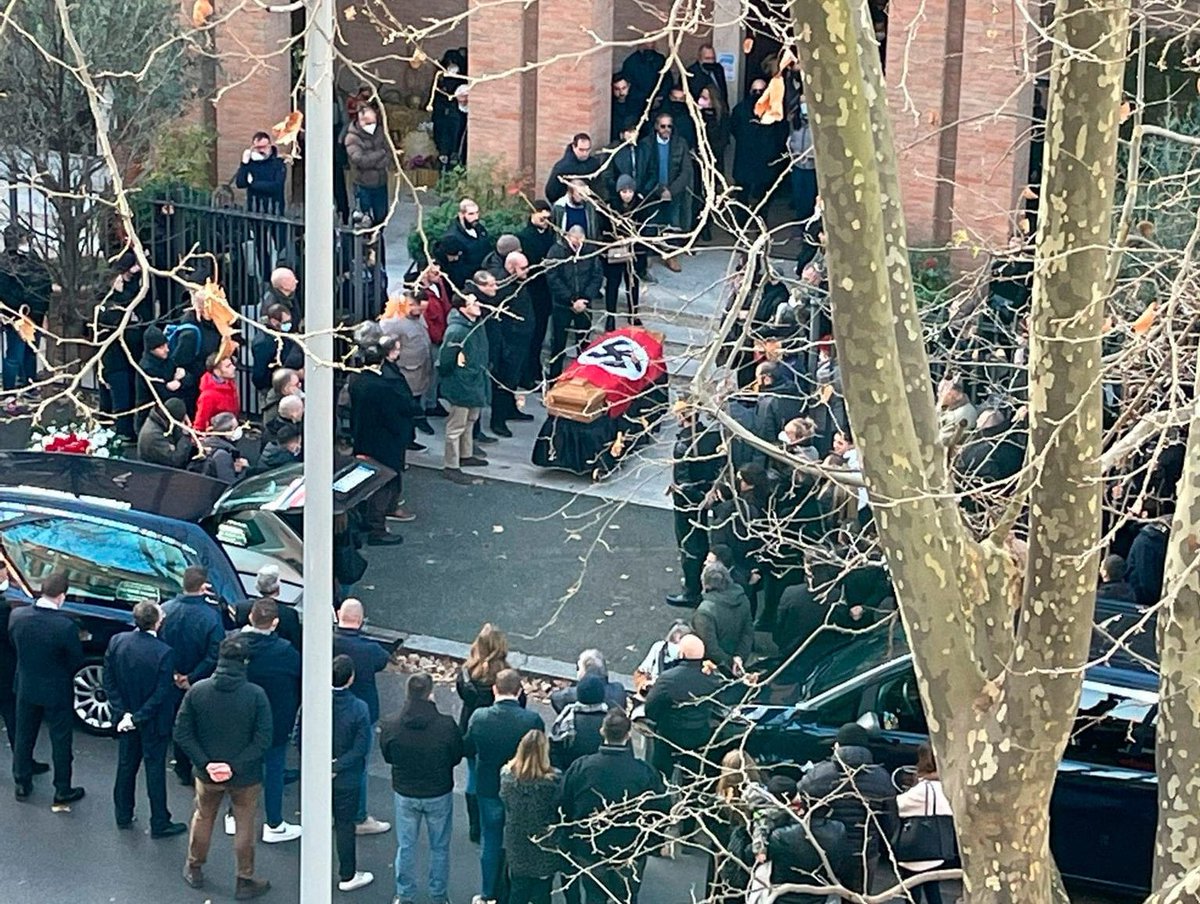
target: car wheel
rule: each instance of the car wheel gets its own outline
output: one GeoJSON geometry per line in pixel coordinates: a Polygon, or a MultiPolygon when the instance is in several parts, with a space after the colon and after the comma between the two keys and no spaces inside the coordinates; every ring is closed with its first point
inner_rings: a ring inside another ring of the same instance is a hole
{"type": "Polygon", "coordinates": [[[82,728],[89,733],[100,735],[111,735],[114,730],[112,711],[103,682],[104,667],[101,661],[93,661],[84,664],[75,674],[73,681],[73,706],[76,719],[82,728]]]}

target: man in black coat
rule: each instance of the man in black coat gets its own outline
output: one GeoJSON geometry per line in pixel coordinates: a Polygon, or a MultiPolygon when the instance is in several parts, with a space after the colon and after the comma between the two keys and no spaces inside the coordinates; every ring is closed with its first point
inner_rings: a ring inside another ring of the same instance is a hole
{"type": "Polygon", "coordinates": [[[644,707],[647,718],[654,721],[656,737],[650,759],[665,777],[670,775],[676,762],[687,772],[698,775],[702,770],[703,760],[697,754],[711,742],[716,724],[716,696],[723,682],[717,672],[707,673],[704,668],[705,650],[703,641],[697,635],[689,634],[680,639],[679,659],[659,676],[647,695],[644,707]]]}
{"type": "Polygon", "coordinates": [[[521,411],[516,404],[516,391],[523,382],[536,325],[536,316],[531,295],[528,289],[529,271],[528,258],[519,250],[506,255],[504,266],[504,278],[498,288],[494,303],[498,307],[496,335],[499,341],[493,347],[491,425],[492,432],[503,437],[511,437],[512,433],[506,424],[510,421],[533,421],[534,417],[521,411]]]}
{"type": "MultiPolygon", "coordinates": [[[[222,617],[215,605],[209,599],[210,589],[206,570],[200,566],[191,566],[184,570],[183,593],[164,605],[164,622],[160,633],[161,639],[174,650],[174,683],[179,690],[185,692],[193,684],[213,674],[217,664],[220,644],[224,636],[222,617]]],[[[181,784],[192,786],[192,765],[183,749],[176,743],[174,749],[176,774],[181,784]]],[[[178,708],[181,697],[177,694],[173,702],[174,708],[178,708]]]]}
{"type": "Polygon", "coordinates": [[[1125,559],[1115,554],[1109,554],[1102,561],[1100,567],[1100,582],[1097,589],[1097,598],[1132,603],[1137,603],[1137,596],[1133,587],[1126,579],[1126,572],[1127,568],[1125,559]]]}
{"type": "Polygon", "coordinates": [[[202,870],[208,854],[215,820],[227,793],[231,801],[237,828],[234,844],[236,867],[236,896],[240,901],[261,896],[270,888],[270,883],[254,877],[257,807],[261,789],[264,755],[272,740],[272,713],[265,691],[246,679],[248,651],[244,638],[237,634],[222,641],[216,672],[187,689],[178,714],[175,730],[175,742],[196,766],[195,799],[196,809],[191,822],[184,880],[191,888],[201,889],[205,882],[202,870]]]}
{"type": "Polygon", "coordinates": [[[392,766],[392,784],[396,799],[397,825],[397,896],[402,901],[415,900],[419,897],[416,876],[416,851],[422,817],[427,822],[430,850],[429,898],[435,902],[447,899],[452,829],[454,769],[464,756],[463,739],[454,718],[438,711],[433,695],[433,681],[428,673],[418,672],[409,677],[406,689],[406,702],[399,712],[380,720],[379,744],[384,760],[392,766]]]}
{"type": "Polygon", "coordinates": [[[1157,603],[1162,595],[1166,556],[1169,538],[1171,515],[1170,511],[1160,514],[1164,508],[1173,509],[1173,503],[1161,503],[1156,497],[1148,497],[1145,502],[1145,513],[1151,520],[1142,527],[1132,542],[1126,562],[1127,566],[1126,578],[1134,591],[1139,604],[1147,606],[1157,603]]]}
{"type": "Polygon", "coordinates": [[[701,422],[697,411],[687,402],[678,403],[677,412],[680,426],[673,449],[673,471],[670,491],[673,503],[675,537],[680,550],[684,589],[682,593],[667,596],[666,601],[669,605],[692,607],[699,605],[701,594],[700,576],[709,545],[706,529],[701,525],[705,498],[715,483],[725,459],[718,451],[721,443],[718,430],[701,422]]]}
{"type": "Polygon", "coordinates": [[[605,698],[606,681],[597,673],[588,673],[581,678],[576,689],[576,699],[561,710],[551,727],[549,734],[551,763],[557,768],[565,771],[574,761],[598,751],[602,742],[600,731],[603,720],[610,707],[605,698]]]}
{"type": "Polygon", "coordinates": [[[832,756],[818,764],[804,776],[800,784],[800,792],[813,802],[815,814],[835,819],[845,827],[847,844],[851,853],[843,883],[853,891],[864,893],[870,890],[872,873],[882,849],[882,839],[891,838],[898,821],[895,788],[886,769],[874,763],[867,731],[855,723],[847,723],[839,729],[832,756]]]}
{"type": "Polygon", "coordinates": [[[762,202],[774,180],[775,165],[783,153],[787,136],[786,123],[763,124],[754,113],[754,108],[766,85],[765,80],[757,79],[750,86],[749,96],[733,108],[730,120],[730,132],[735,144],[733,162],[733,181],[738,187],[738,200],[752,210],[762,202]]]}
{"type": "Polygon", "coordinates": [[[367,367],[353,377],[350,383],[350,426],[354,455],[369,457],[392,469],[396,474],[389,483],[375,492],[366,504],[367,545],[396,545],[403,539],[387,531],[387,518],[395,514],[401,491],[406,451],[415,437],[414,419],[423,416],[423,405],[413,394],[405,377],[396,362],[402,350],[398,337],[380,333],[378,338],[363,347],[363,358],[367,367]]]}
{"type": "MultiPolygon", "coordinates": [[[[770,778],[767,790],[778,799],[781,806],[772,820],[773,824],[767,836],[767,859],[772,863],[771,880],[774,885],[785,884],[836,885],[850,873],[854,853],[849,846],[845,827],[838,821],[816,814],[805,816],[807,803],[797,792],[796,780],[782,775],[770,778]]],[[[777,899],[782,904],[824,904],[826,895],[786,894],[777,899]]]]}
{"type": "MultiPolygon", "coordinates": [[[[380,705],[376,675],[387,667],[391,657],[379,643],[361,634],[365,619],[363,604],[353,597],[344,600],[338,610],[333,645],[335,655],[348,655],[354,663],[355,678],[350,690],[367,704],[372,730],[379,719],[380,705]]],[[[364,771],[360,792],[360,798],[355,820],[359,834],[381,834],[390,830],[390,824],[369,815],[367,809],[367,783],[364,771]]]]}
{"type": "Polygon", "coordinates": [[[246,190],[247,210],[282,216],[285,206],[285,190],[287,178],[287,165],[271,141],[271,135],[260,130],[253,135],[250,147],[244,150],[234,181],[236,187],[246,190]]]}
{"type": "Polygon", "coordinates": [[[486,227],[480,219],[480,208],[473,199],[465,198],[459,202],[459,212],[442,237],[443,247],[458,254],[456,259],[447,261],[442,267],[456,290],[462,291],[468,280],[482,267],[484,259],[494,250],[493,242],[486,227]]]}
{"type": "Polygon", "coordinates": [[[135,425],[139,432],[154,405],[163,405],[169,399],[177,396],[182,387],[183,372],[173,364],[170,358],[170,348],[165,334],[158,327],[151,325],[143,335],[143,354],[139,362],[139,371],[136,375],[135,394],[135,404],[138,410],[135,417],[135,425]]]}
{"type": "Polygon", "coordinates": [[[591,309],[601,299],[603,272],[598,252],[585,246],[585,233],[582,227],[572,226],[562,242],[555,245],[546,258],[547,276],[552,299],[550,379],[556,378],[565,367],[565,351],[569,341],[574,344],[582,342],[590,332],[592,324],[591,309]]]}
{"type": "MultiPolygon", "coordinates": [[[[302,652],[302,627],[299,616],[294,604],[286,603],[279,598],[281,590],[279,566],[274,564],[262,566],[257,573],[255,587],[258,598],[270,598],[277,603],[279,623],[274,632],[276,636],[285,640],[293,646],[298,652],[302,652]]],[[[245,628],[250,622],[250,614],[255,600],[243,600],[235,606],[234,621],[235,628],[245,628]]]]}
{"type": "Polygon", "coordinates": [[[278,368],[282,367],[298,371],[302,369],[305,363],[303,349],[292,339],[277,335],[291,332],[294,326],[293,314],[287,305],[280,303],[272,303],[266,309],[262,322],[263,329],[255,331],[251,346],[252,368],[252,385],[265,395],[271,388],[273,375],[278,368]]]}
{"type": "Polygon", "coordinates": [[[662,74],[667,62],[665,56],[657,51],[653,41],[646,41],[637,47],[623,62],[620,71],[628,78],[632,92],[644,98],[659,98],[668,92],[673,82],[670,73],[662,74]]]}
{"type": "MultiPolygon", "coordinates": [[[[7,561],[0,557],[0,718],[4,723],[10,750],[16,751],[16,697],[15,690],[16,668],[16,653],[8,632],[10,616],[13,610],[28,603],[10,580],[7,561]]],[[[32,770],[34,775],[47,773],[50,768],[49,764],[35,761],[32,770]]]]}
{"type": "Polygon", "coordinates": [[[500,796],[500,770],[516,753],[520,741],[529,730],[545,731],[545,725],[541,716],[522,707],[518,699],[522,689],[521,675],[514,669],[504,669],[497,674],[494,684],[494,703],[471,714],[464,740],[464,753],[476,760],[476,792],[480,814],[481,834],[481,861],[482,885],[480,895],[486,901],[497,900],[501,873],[504,820],[505,812],[500,796]]]}
{"type": "Polygon", "coordinates": [[[633,122],[635,135],[639,128],[638,124],[646,114],[647,97],[634,91],[627,75],[622,71],[613,75],[612,82],[612,95],[610,115],[610,142],[620,142],[627,124],[633,122]]]}
{"type": "Polygon", "coordinates": [[[552,308],[551,296],[544,265],[547,256],[557,240],[557,234],[551,225],[552,207],[546,200],[538,199],[533,204],[528,225],[518,234],[522,252],[528,261],[529,275],[525,283],[534,311],[534,323],[527,363],[522,380],[522,387],[531,389],[539,384],[543,376],[541,356],[552,308]]]}
{"type": "Polygon", "coordinates": [[[693,99],[699,99],[702,90],[706,87],[713,89],[718,93],[725,110],[730,110],[728,87],[724,68],[717,60],[716,51],[712,45],[706,43],[699,48],[696,61],[687,68],[688,87],[693,99]]]}
{"type": "Polygon", "coordinates": [[[270,704],[272,716],[272,741],[264,756],[263,799],[266,821],[263,830],[263,842],[274,843],[298,839],[302,828],[284,821],[282,805],[287,749],[300,704],[301,660],[299,652],[289,643],[275,633],[279,625],[279,605],[269,597],[256,600],[251,609],[248,625],[240,631],[248,653],[247,679],[263,689],[270,704]]]}
{"type": "MultiPolygon", "coordinates": [[[[681,230],[690,224],[690,190],[693,180],[692,146],[676,129],[676,120],[670,113],[661,112],[655,116],[654,134],[642,141],[638,147],[637,191],[649,202],[658,205],[651,222],[657,227],[681,230]]],[[[676,256],[671,256],[665,262],[668,268],[676,273],[681,269],[676,256]]]]}
{"type": "Polygon", "coordinates": [[[139,765],[145,763],[145,782],[150,804],[150,831],[153,838],[170,837],[187,831],[186,823],[172,821],[168,807],[165,775],[167,750],[172,731],[175,698],[173,650],[157,636],[163,620],[162,609],[155,602],[140,602],[132,609],[136,630],[119,634],[111,639],[105,655],[104,684],[117,728],[119,743],[117,770],[113,793],[117,828],[133,828],[136,782],[139,765]]]}
{"type": "Polygon", "coordinates": [[[567,182],[575,180],[586,182],[599,168],[602,162],[599,158],[592,156],[592,144],[590,134],[581,132],[574,135],[570,144],[566,146],[562,156],[552,167],[545,186],[545,197],[552,204],[567,194],[567,182]]]}
{"type": "Polygon", "coordinates": [[[32,791],[33,751],[42,722],[47,724],[52,747],[55,791],[53,800],[55,807],[67,807],[84,796],[84,789],[72,786],[73,677],[84,661],[78,627],[72,619],[60,611],[66,597],[68,582],[65,572],[53,572],[42,582],[41,595],[34,605],[17,609],[9,616],[9,636],[16,653],[16,745],[13,762],[13,773],[18,801],[27,799],[32,791]]]}
{"type": "Polygon", "coordinates": [[[661,843],[653,827],[647,828],[647,814],[666,814],[670,806],[661,777],[654,768],[634,756],[629,740],[631,724],[624,711],[614,709],[607,713],[601,726],[602,745],[599,751],[575,761],[563,776],[560,807],[570,835],[568,842],[574,860],[589,869],[582,878],[587,904],[617,901],[637,902],[647,854],[661,843]],[[602,811],[604,821],[598,826],[588,826],[589,819],[602,811]]]}

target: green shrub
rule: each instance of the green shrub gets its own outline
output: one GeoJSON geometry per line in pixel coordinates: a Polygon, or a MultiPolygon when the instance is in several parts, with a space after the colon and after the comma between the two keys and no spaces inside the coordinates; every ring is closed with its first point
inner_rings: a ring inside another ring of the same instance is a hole
{"type": "Polygon", "coordinates": [[[464,168],[458,167],[442,176],[437,187],[438,195],[445,200],[433,207],[422,208],[417,225],[407,238],[409,256],[421,266],[426,259],[426,242],[430,248],[446,231],[457,215],[460,199],[470,197],[479,204],[482,222],[492,237],[517,232],[526,225],[531,208],[519,177],[504,169],[499,162],[491,158],[485,158],[464,168]]]}

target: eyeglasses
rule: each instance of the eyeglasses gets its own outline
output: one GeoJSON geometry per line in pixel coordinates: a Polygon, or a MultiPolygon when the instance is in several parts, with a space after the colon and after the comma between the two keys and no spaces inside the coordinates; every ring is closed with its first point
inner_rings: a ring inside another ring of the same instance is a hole
{"type": "Polygon", "coordinates": [[[664,124],[659,124],[657,128],[661,131],[668,131],[673,130],[673,124],[662,123],[664,124]]]}

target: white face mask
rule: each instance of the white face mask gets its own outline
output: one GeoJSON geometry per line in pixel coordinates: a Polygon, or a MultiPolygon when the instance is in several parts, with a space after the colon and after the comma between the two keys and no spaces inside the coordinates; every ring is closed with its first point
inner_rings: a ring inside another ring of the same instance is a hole
{"type": "Polygon", "coordinates": [[[377,128],[377,123],[365,123],[361,126],[367,134],[374,134],[377,128]]]}
{"type": "Polygon", "coordinates": [[[800,102],[800,114],[803,116],[807,116],[807,102],[800,102]]]}
{"type": "Polygon", "coordinates": [[[797,442],[793,441],[785,431],[781,431],[778,435],[777,439],[785,447],[798,444],[797,442]]]}
{"type": "Polygon", "coordinates": [[[459,102],[458,107],[459,110],[464,113],[468,113],[469,111],[467,103],[459,102]]]}
{"type": "Polygon", "coordinates": [[[679,658],[680,648],[678,643],[668,642],[666,645],[666,656],[667,660],[674,660],[679,658]]]}
{"type": "Polygon", "coordinates": [[[7,578],[0,582],[0,593],[6,592],[9,587],[10,582],[7,578]]]}
{"type": "Polygon", "coordinates": [[[233,430],[230,436],[231,441],[235,443],[239,442],[243,437],[244,432],[242,427],[239,426],[233,430]]]}
{"type": "Polygon", "coordinates": [[[279,328],[281,332],[290,332],[292,329],[292,321],[285,321],[281,323],[279,328]]]}
{"type": "Polygon", "coordinates": [[[711,107],[711,101],[707,98],[702,97],[698,99],[697,104],[700,109],[707,109],[711,107]]]}
{"type": "Polygon", "coordinates": [[[252,151],[250,156],[252,161],[262,161],[267,159],[267,155],[258,151],[252,151]]]}
{"type": "Polygon", "coordinates": [[[459,73],[460,69],[458,65],[454,63],[451,63],[446,66],[446,72],[451,75],[455,75],[459,73]]]}

